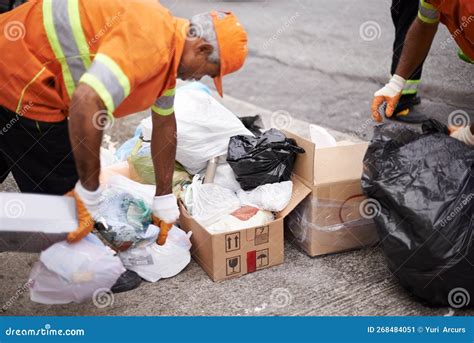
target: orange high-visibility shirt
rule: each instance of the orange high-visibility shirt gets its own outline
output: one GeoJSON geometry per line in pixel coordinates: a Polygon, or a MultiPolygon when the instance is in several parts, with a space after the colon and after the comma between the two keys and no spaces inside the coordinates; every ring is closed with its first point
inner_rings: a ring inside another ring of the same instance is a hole
{"type": "Polygon", "coordinates": [[[420,10],[418,15],[419,19],[428,24],[435,23],[441,21],[448,29],[456,42],[464,54],[474,61],[474,0],[420,0],[420,10]]]}
{"type": "Polygon", "coordinates": [[[0,32],[5,32],[0,37],[0,49],[2,56],[0,63],[0,105],[31,119],[47,122],[62,121],[67,117],[71,98],[79,82],[85,83],[94,89],[103,101],[109,113],[119,117],[144,110],[152,106],[154,112],[165,116],[173,113],[174,92],[178,68],[186,37],[187,21],[173,17],[157,0],[32,0],[10,12],[0,15],[0,32]]]}

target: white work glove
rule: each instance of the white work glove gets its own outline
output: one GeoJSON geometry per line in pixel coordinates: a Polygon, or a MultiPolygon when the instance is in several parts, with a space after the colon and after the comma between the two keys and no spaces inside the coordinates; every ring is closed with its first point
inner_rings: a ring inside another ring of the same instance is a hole
{"type": "Polygon", "coordinates": [[[155,196],[154,198],[152,207],[153,215],[168,224],[172,224],[176,222],[179,217],[179,209],[177,203],[177,199],[174,194],[168,194],[161,196],[155,196]]]}
{"type": "Polygon", "coordinates": [[[386,85],[378,91],[374,93],[374,97],[371,108],[371,112],[374,119],[378,122],[382,122],[382,117],[379,112],[380,107],[385,101],[387,104],[385,115],[390,118],[393,114],[400,98],[401,97],[401,93],[406,83],[405,79],[398,75],[394,75],[386,85]]]}
{"type": "Polygon", "coordinates": [[[83,187],[80,181],[78,181],[75,187],[74,191],[80,198],[90,214],[95,219],[98,213],[99,207],[102,200],[103,188],[101,185],[97,190],[93,191],[88,190],[83,187]]]}
{"type": "Polygon", "coordinates": [[[470,126],[466,126],[458,129],[451,129],[452,133],[451,132],[450,136],[459,140],[470,146],[474,146],[474,135],[472,134],[470,126]]]}
{"type": "Polygon", "coordinates": [[[162,196],[155,196],[153,202],[152,209],[153,213],[152,217],[154,226],[155,225],[160,228],[160,232],[156,242],[159,245],[165,245],[169,230],[172,228],[172,224],[176,222],[180,214],[177,203],[177,199],[174,194],[169,194],[162,196]]]}

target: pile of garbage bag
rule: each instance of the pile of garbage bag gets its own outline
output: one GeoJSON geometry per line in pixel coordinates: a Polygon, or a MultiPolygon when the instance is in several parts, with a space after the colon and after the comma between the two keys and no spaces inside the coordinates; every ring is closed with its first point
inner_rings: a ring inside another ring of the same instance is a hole
{"type": "MultiPolygon", "coordinates": [[[[177,159],[173,181],[173,191],[181,200],[191,215],[212,233],[218,233],[263,225],[275,219],[274,213],[283,210],[291,199],[293,186],[290,177],[296,154],[305,152],[276,129],[261,133],[260,117],[249,117],[241,120],[212,97],[208,88],[200,83],[193,83],[177,90],[175,98],[175,112],[177,123],[177,159]],[[243,121],[255,133],[257,137],[243,125],[243,121]]],[[[61,242],[53,245],[43,252],[31,272],[31,299],[39,303],[52,304],[79,303],[94,297],[98,290],[110,290],[121,275],[127,270],[133,271],[146,281],[153,282],[176,275],[190,263],[191,233],[187,234],[179,228],[179,224],[172,227],[164,246],[156,243],[160,228],[152,224],[152,201],[155,194],[155,176],[150,144],[152,129],[151,116],[143,120],[135,131],[134,135],[116,150],[109,143],[109,149],[101,148],[101,169],[100,182],[106,187],[95,217],[95,231],[79,243],[71,244],[61,242]]]]}
{"type": "Polygon", "coordinates": [[[385,124],[377,126],[364,160],[364,171],[362,179],[362,186],[365,193],[378,213],[375,219],[383,250],[387,259],[389,268],[407,290],[432,305],[450,306],[456,307],[461,300],[464,306],[473,306],[474,302],[474,213],[474,149],[449,136],[447,128],[441,123],[431,120],[424,123],[422,132],[403,126],[391,124],[385,124]]]}
{"type": "Polygon", "coordinates": [[[140,184],[119,174],[109,178],[99,209],[100,214],[96,219],[96,228],[101,240],[95,234],[90,234],[80,242],[73,244],[65,242],[57,243],[41,253],[40,261],[35,264],[30,275],[31,280],[30,295],[32,301],[47,304],[63,304],[73,302],[79,303],[92,298],[97,290],[110,290],[123,272],[128,269],[134,271],[146,281],[153,282],[177,275],[189,264],[191,257],[190,250],[191,246],[190,235],[175,226],[170,230],[166,243],[159,247],[156,242],[160,229],[151,223],[151,203],[155,190],[155,186],[140,184]]]}
{"type": "MultiPolygon", "coordinates": [[[[262,122],[259,116],[239,118],[223,106],[212,97],[208,88],[199,83],[192,83],[177,90],[175,100],[175,113],[177,124],[177,161],[173,181],[173,192],[178,195],[189,212],[198,222],[211,232],[215,233],[266,224],[274,219],[274,213],[283,210],[290,201],[292,190],[291,174],[296,154],[305,152],[280,131],[274,128],[262,133],[262,122]],[[247,207],[254,210],[253,215],[244,220],[237,214],[247,207]]],[[[150,146],[152,127],[152,121],[149,117],[142,120],[132,140],[126,142],[116,152],[117,157],[128,162],[129,169],[125,174],[134,180],[146,184],[155,184],[155,178],[150,146]]]]}

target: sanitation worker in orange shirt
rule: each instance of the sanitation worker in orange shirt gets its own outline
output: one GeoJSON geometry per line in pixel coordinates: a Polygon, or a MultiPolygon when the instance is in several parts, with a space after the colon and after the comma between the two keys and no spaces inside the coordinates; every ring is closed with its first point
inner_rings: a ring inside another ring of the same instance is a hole
{"type": "Polygon", "coordinates": [[[0,183],[11,172],[22,192],[53,194],[64,194],[71,190],[83,218],[80,229],[69,235],[68,240],[72,242],[82,239],[92,228],[92,220],[101,198],[102,189],[99,183],[100,165],[99,155],[105,118],[119,118],[152,107],[153,127],[151,147],[156,176],[156,194],[152,207],[155,223],[168,225],[175,222],[179,215],[176,198],[171,191],[176,149],[176,124],[173,107],[176,79],[198,80],[205,76],[212,77],[218,91],[222,96],[222,77],[241,68],[247,56],[247,34],[232,12],[212,12],[194,16],[190,21],[174,17],[156,0],[32,0],[17,8],[0,16],[0,183]]]}

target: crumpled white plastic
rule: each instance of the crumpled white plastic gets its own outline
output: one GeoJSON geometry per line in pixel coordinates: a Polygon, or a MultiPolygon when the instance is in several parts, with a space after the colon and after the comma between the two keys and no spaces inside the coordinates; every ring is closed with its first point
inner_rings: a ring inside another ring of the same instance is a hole
{"type": "Polygon", "coordinates": [[[144,279],[150,282],[155,282],[163,278],[168,278],[176,275],[182,271],[189,263],[191,259],[190,249],[191,245],[190,239],[191,233],[187,234],[179,228],[174,226],[169,232],[165,245],[160,246],[155,243],[142,247],[130,249],[119,254],[122,261],[126,268],[135,272],[144,279]]]}
{"type": "Polygon", "coordinates": [[[198,175],[195,175],[192,182],[191,186],[188,187],[187,192],[191,191],[192,199],[189,208],[192,208],[192,215],[202,226],[206,227],[218,221],[227,215],[235,211],[241,207],[239,198],[237,196],[232,190],[225,188],[213,183],[203,184],[198,175]]]}
{"type": "Polygon", "coordinates": [[[232,169],[228,163],[223,163],[217,165],[216,171],[213,183],[236,192],[242,189],[236,178],[232,169]]]}
{"type": "Polygon", "coordinates": [[[267,211],[259,210],[256,214],[247,221],[243,221],[237,218],[232,215],[228,215],[223,218],[219,221],[205,228],[207,231],[213,234],[245,229],[265,225],[274,220],[274,216],[272,212],[267,211]]]}
{"type": "Polygon", "coordinates": [[[71,302],[80,303],[93,297],[97,290],[110,290],[125,269],[119,258],[96,237],[91,234],[78,243],[70,244],[64,241],[55,244],[41,253],[39,262],[34,265],[30,275],[31,284],[30,289],[30,297],[32,301],[44,304],[66,304],[71,302]]]}
{"type": "Polygon", "coordinates": [[[324,128],[320,126],[312,124],[309,127],[310,131],[311,141],[315,144],[317,148],[320,148],[333,147],[337,145],[336,139],[324,128]]]}
{"type": "Polygon", "coordinates": [[[279,182],[281,183],[265,184],[260,186],[250,191],[238,190],[237,195],[243,205],[249,205],[263,210],[275,212],[280,212],[287,206],[291,199],[293,186],[292,181],[279,182]]]}

